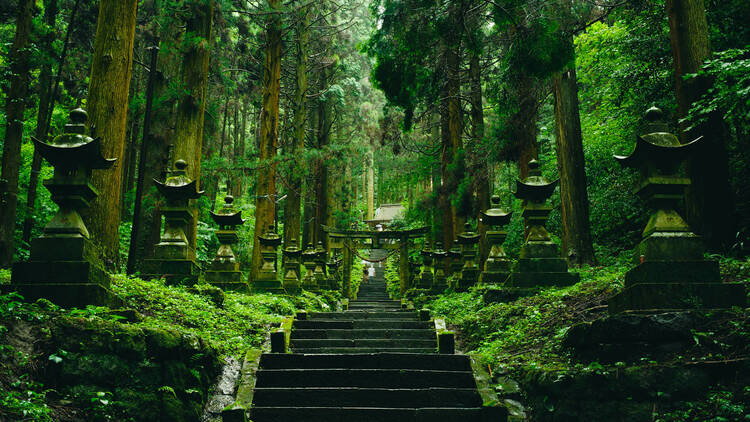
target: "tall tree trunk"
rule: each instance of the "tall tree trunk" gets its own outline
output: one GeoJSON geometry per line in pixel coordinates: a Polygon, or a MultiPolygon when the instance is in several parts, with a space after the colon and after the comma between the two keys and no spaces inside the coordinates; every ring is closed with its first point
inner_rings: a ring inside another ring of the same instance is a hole
{"type": "Polygon", "coordinates": [[[281,21],[280,8],[281,4],[280,0],[268,0],[268,4],[272,11],[269,17],[263,81],[263,91],[262,110],[260,122],[260,139],[259,158],[261,162],[266,164],[267,168],[259,173],[257,186],[253,254],[250,275],[250,281],[255,279],[261,266],[259,238],[274,222],[276,201],[276,164],[273,160],[277,154],[280,90],[282,43],[281,21]]]}
{"type": "MultiPolygon", "coordinates": [[[[159,35],[160,40],[154,40],[154,46],[158,45],[157,65],[152,69],[153,91],[150,95],[153,109],[148,115],[149,124],[147,128],[144,120],[144,130],[138,167],[138,178],[134,206],[133,231],[131,235],[131,244],[135,248],[129,251],[128,266],[128,273],[132,274],[140,269],[140,263],[153,256],[154,247],[160,237],[161,227],[161,219],[160,208],[162,204],[162,198],[153,183],[153,179],[162,180],[171,164],[173,149],[169,144],[173,134],[174,110],[176,101],[168,92],[169,80],[175,80],[177,75],[175,61],[175,54],[171,48],[178,34],[173,26],[163,27],[159,35]]],[[[154,16],[158,15],[158,10],[154,10],[154,16]]],[[[147,93],[147,103],[150,98],[147,93]]]]}
{"type": "MultiPolygon", "coordinates": [[[[484,137],[484,115],[482,95],[481,67],[479,51],[473,51],[470,57],[470,66],[469,73],[471,81],[471,105],[472,127],[472,139],[475,147],[475,155],[472,159],[472,180],[477,201],[477,211],[480,213],[489,209],[490,195],[488,172],[488,162],[485,156],[479,156],[481,148],[476,148],[482,145],[484,137]]],[[[484,263],[487,258],[489,250],[485,236],[488,228],[482,223],[481,218],[477,215],[478,231],[481,236],[479,244],[479,267],[484,269],[484,263]]]]}
{"type": "MultiPolygon", "coordinates": [[[[56,37],[55,24],[58,12],[58,0],[45,0],[44,22],[47,27],[47,31],[41,41],[43,50],[48,56],[42,65],[39,78],[39,102],[35,138],[45,142],[49,128],[48,122],[51,115],[51,110],[54,106],[54,101],[51,101],[52,93],[52,83],[53,79],[52,68],[54,53],[53,43],[56,37]]],[[[27,192],[26,208],[22,236],[23,242],[29,243],[34,222],[34,215],[38,184],[42,161],[41,155],[35,150],[33,155],[27,192]]]]}
{"type": "MultiPolygon", "coordinates": [[[[693,229],[703,236],[710,249],[720,250],[726,247],[733,237],[735,229],[732,192],[729,186],[729,177],[726,138],[727,130],[720,113],[714,112],[706,123],[688,131],[686,122],[681,123],[681,142],[686,143],[700,136],[705,136],[707,141],[705,146],[696,157],[688,162],[687,171],[693,182],[687,191],[686,200],[687,219],[693,229]]],[[[705,78],[682,79],[688,74],[697,73],[703,63],[710,55],[710,45],[704,0],[667,0],[667,12],[669,20],[671,43],[674,61],[676,94],[678,103],[678,114],[681,119],[687,116],[693,103],[701,97],[710,87],[710,81],[705,78]]]]}
{"type": "Polygon", "coordinates": [[[21,157],[21,147],[23,135],[24,113],[25,113],[30,72],[30,43],[34,0],[19,0],[17,5],[16,26],[14,41],[9,54],[11,74],[10,86],[6,98],[6,129],[3,147],[2,165],[0,176],[0,268],[10,267],[13,261],[19,174],[21,157]]]}
{"type": "MultiPolygon", "coordinates": [[[[306,97],[308,86],[308,59],[310,39],[309,33],[310,19],[309,6],[306,5],[300,8],[296,19],[295,30],[297,39],[296,52],[296,78],[294,107],[293,138],[290,152],[295,157],[299,157],[304,148],[307,116],[306,97]]],[[[296,240],[296,245],[299,249],[305,245],[300,244],[301,228],[301,203],[302,181],[301,167],[296,164],[299,160],[295,159],[288,176],[289,184],[284,213],[284,238],[285,244],[290,245],[296,240]]]]}
{"type": "MultiPolygon", "coordinates": [[[[326,245],[325,234],[323,227],[327,222],[327,216],[329,211],[330,201],[328,183],[329,170],[328,159],[325,157],[327,148],[330,142],[330,103],[327,99],[318,101],[318,113],[317,146],[321,150],[323,158],[318,159],[315,177],[316,188],[315,199],[316,209],[315,218],[314,241],[316,244],[321,241],[326,245]]],[[[320,88],[320,92],[325,92],[328,88],[328,73],[326,67],[321,70],[320,88]]]]}
{"type": "Polygon", "coordinates": [[[528,175],[528,165],[530,161],[539,159],[539,152],[537,138],[537,129],[536,124],[538,117],[539,101],[536,88],[537,81],[531,77],[522,75],[516,84],[515,91],[516,100],[518,103],[518,111],[511,116],[509,120],[512,130],[513,135],[517,142],[519,159],[518,163],[519,173],[519,177],[524,180],[528,175]]]}
{"type": "Polygon", "coordinates": [[[577,81],[575,67],[553,75],[554,109],[556,129],[557,160],[560,177],[560,188],[562,223],[562,254],[574,265],[580,266],[585,264],[592,265],[596,262],[593,248],[589,215],[589,205],[579,110],[577,81]]]}
{"type": "MultiPolygon", "coordinates": [[[[174,138],[175,142],[174,155],[175,159],[183,159],[188,163],[187,174],[200,185],[204,118],[204,114],[207,101],[207,85],[210,51],[210,45],[214,4],[213,0],[194,0],[189,6],[189,11],[183,43],[187,43],[181,66],[181,86],[184,93],[178,101],[174,138]]],[[[198,209],[193,209],[193,223],[189,226],[187,235],[191,246],[191,256],[195,259],[195,249],[197,238],[198,209]]]]}
{"type": "Polygon", "coordinates": [[[108,158],[117,158],[115,165],[110,170],[93,170],[92,182],[99,194],[85,214],[84,218],[92,238],[101,248],[105,265],[111,268],[119,265],[119,228],[121,214],[119,206],[122,180],[123,152],[125,139],[129,89],[131,77],[137,4],[138,0],[102,0],[99,5],[99,10],[88,98],[89,125],[92,137],[101,137],[103,141],[103,155],[108,158]]]}
{"type": "Polygon", "coordinates": [[[143,204],[144,192],[146,181],[145,176],[147,164],[152,153],[149,143],[155,141],[148,138],[150,137],[154,94],[157,82],[157,69],[158,49],[156,45],[159,41],[155,41],[153,45],[148,48],[151,55],[149,67],[149,74],[147,83],[143,130],[138,157],[134,204],[133,209],[133,222],[131,233],[127,265],[127,274],[133,274],[136,270],[139,251],[142,253],[141,236],[146,237],[143,230],[144,218],[144,209],[143,204]]]}

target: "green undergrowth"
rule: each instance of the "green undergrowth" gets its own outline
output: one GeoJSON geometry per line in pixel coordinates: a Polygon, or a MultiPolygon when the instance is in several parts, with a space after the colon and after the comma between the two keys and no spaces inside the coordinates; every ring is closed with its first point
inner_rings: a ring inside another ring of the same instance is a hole
{"type": "MultiPolygon", "coordinates": [[[[116,276],[113,281],[112,291],[125,301],[125,307],[133,309],[144,315],[142,324],[151,326],[175,328],[189,332],[205,339],[223,355],[241,356],[249,347],[259,347],[265,338],[271,324],[278,324],[283,317],[294,315],[297,310],[319,311],[330,310],[340,298],[340,294],[333,292],[324,292],[318,295],[306,292],[299,296],[279,296],[271,294],[250,294],[234,292],[223,292],[208,285],[198,285],[191,289],[181,286],[167,286],[157,280],[149,281],[121,276],[116,276]]],[[[89,308],[95,314],[108,311],[106,308],[89,308]]]]}
{"type": "MultiPolygon", "coordinates": [[[[580,270],[581,282],[573,286],[540,290],[537,294],[502,303],[484,303],[485,288],[480,287],[464,293],[450,292],[434,297],[421,296],[415,299],[417,306],[429,308],[434,316],[444,318],[456,330],[459,349],[478,357],[488,365],[500,390],[512,378],[520,384],[523,396],[519,396],[534,420],[650,420],[664,422],[711,421],[750,421],[750,392],[746,375],[750,362],[750,310],[737,308],[719,313],[699,313],[699,319],[706,322],[691,329],[692,341],[673,350],[651,354],[636,355],[626,362],[606,361],[605,356],[584,357],[566,346],[566,338],[572,326],[608,317],[607,300],[623,289],[624,274],[631,267],[626,259],[615,259],[606,267],[589,267],[580,270]]],[[[724,282],[743,282],[750,289],[750,261],[718,257],[724,282]]]]}
{"type": "Polygon", "coordinates": [[[494,366],[543,365],[562,365],[567,360],[556,347],[567,329],[575,323],[593,320],[602,316],[607,311],[603,304],[623,286],[624,266],[606,267],[588,268],[581,271],[582,282],[570,287],[546,289],[533,296],[521,298],[513,302],[484,304],[482,297],[483,290],[479,288],[464,293],[450,292],[425,302],[421,305],[430,309],[434,315],[444,318],[458,329],[460,346],[466,351],[473,351],[481,355],[486,361],[494,366]]]}
{"type": "Polygon", "coordinates": [[[338,292],[284,296],[227,292],[208,285],[188,286],[165,286],[162,281],[115,276],[110,289],[124,302],[121,309],[91,306],[81,309],[61,308],[44,299],[29,303],[16,293],[0,295],[0,420],[69,421],[144,420],[197,420],[221,361],[230,356],[240,358],[250,347],[263,347],[270,327],[299,310],[321,311],[335,308],[340,296],[338,292]]]}

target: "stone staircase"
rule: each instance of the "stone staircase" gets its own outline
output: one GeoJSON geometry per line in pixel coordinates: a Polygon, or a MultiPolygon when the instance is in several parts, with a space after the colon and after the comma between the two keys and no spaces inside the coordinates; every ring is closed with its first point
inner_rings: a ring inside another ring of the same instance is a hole
{"type": "Polygon", "coordinates": [[[358,300],[352,301],[347,312],[310,313],[305,320],[294,320],[290,345],[292,354],[265,354],[261,356],[250,418],[255,422],[377,422],[382,421],[395,422],[505,421],[504,408],[483,407],[468,356],[436,354],[436,335],[432,322],[419,320],[419,312],[401,310],[401,303],[388,298],[383,280],[377,278],[360,287],[358,300]]]}

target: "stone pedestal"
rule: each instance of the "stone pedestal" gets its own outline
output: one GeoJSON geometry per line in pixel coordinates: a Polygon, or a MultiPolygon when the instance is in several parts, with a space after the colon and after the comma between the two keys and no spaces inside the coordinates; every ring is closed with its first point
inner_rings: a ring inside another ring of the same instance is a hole
{"type": "Polygon", "coordinates": [[[523,200],[523,216],[527,225],[527,235],[521,250],[519,259],[508,280],[508,286],[515,288],[527,288],[571,285],[580,281],[580,275],[568,272],[567,261],[560,256],[559,248],[551,239],[545,227],[549,215],[553,208],[546,203],[554,192],[558,181],[550,182],[542,177],[538,161],[532,160],[529,164],[529,177],[521,181],[517,181],[516,197],[523,200]]]}
{"type": "Polygon", "coordinates": [[[293,238],[290,245],[285,248],[283,252],[284,256],[284,268],[283,287],[286,292],[291,295],[296,295],[300,294],[302,289],[301,282],[301,274],[300,263],[302,251],[297,248],[297,240],[293,238]]]}
{"type": "Polygon", "coordinates": [[[251,281],[251,291],[258,293],[270,293],[285,294],[284,290],[276,268],[278,248],[282,241],[281,237],[276,234],[273,225],[269,225],[267,232],[258,238],[261,249],[262,264],[256,278],[251,281]]]}
{"type": "Polygon", "coordinates": [[[337,259],[336,257],[332,257],[326,264],[327,274],[327,282],[330,290],[340,290],[341,279],[341,275],[339,269],[342,263],[341,259],[337,259]]]}
{"type": "Polygon", "coordinates": [[[326,271],[326,250],[324,249],[322,241],[319,241],[317,246],[314,251],[315,251],[315,256],[314,261],[315,265],[313,270],[313,274],[315,278],[318,288],[324,290],[335,290],[329,283],[328,278],[326,271]]]}
{"type": "Polygon", "coordinates": [[[433,283],[432,290],[431,288],[433,294],[438,294],[444,292],[448,287],[447,277],[445,273],[445,269],[448,259],[448,253],[444,251],[440,242],[436,242],[436,247],[433,253],[434,266],[435,266],[433,283]]]}
{"type": "Polygon", "coordinates": [[[211,213],[212,219],[220,226],[216,232],[216,236],[220,244],[218,251],[205,273],[205,280],[210,283],[225,290],[231,290],[244,291],[248,290],[248,286],[242,278],[243,277],[231,246],[238,243],[239,239],[237,234],[236,227],[241,225],[245,222],[241,217],[241,212],[236,211],[233,207],[233,196],[226,196],[223,208],[217,213],[211,213]]]}
{"type": "Polygon", "coordinates": [[[463,261],[460,246],[457,241],[454,241],[453,247],[448,252],[448,262],[446,265],[446,273],[449,285],[455,289],[457,288],[463,266],[463,261]]]}
{"type": "Polygon", "coordinates": [[[734,306],[746,307],[746,293],[743,285],[738,283],[722,283],[717,262],[704,259],[704,249],[700,237],[693,233],[677,211],[690,180],[680,176],[680,164],[696,154],[703,138],[681,146],[676,136],[667,132],[661,110],[652,107],[646,114],[646,133],[638,137],[635,149],[629,157],[616,157],[622,166],[640,169],[641,179],[637,193],[650,204],[654,211],[643,233],[643,238],[634,251],[634,262],[636,266],[627,273],[625,279],[625,290],[609,301],[609,312],[727,308],[734,306]]]}
{"type": "Polygon", "coordinates": [[[422,271],[418,279],[418,282],[416,288],[422,290],[430,290],[432,287],[434,282],[433,267],[432,269],[433,259],[433,251],[426,247],[421,252],[423,260],[423,264],[422,271]]]}
{"type": "Polygon", "coordinates": [[[109,290],[111,280],[101,263],[101,253],[89,239],[89,234],[80,214],[97,196],[97,192],[90,183],[91,169],[109,169],[115,161],[103,158],[101,154],[101,138],[93,139],[84,135],[87,116],[85,110],[77,109],[70,113],[71,123],[65,126],[65,132],[55,138],[48,144],[32,138],[37,150],[55,169],[54,176],[43,183],[51,194],[51,199],[60,208],[47,224],[41,237],[32,240],[29,261],[13,264],[10,289],[17,291],[28,300],[46,298],[61,306],[110,305],[114,299],[109,290]]]}
{"type": "Polygon", "coordinates": [[[186,174],[187,164],[184,160],[176,160],[174,169],[164,183],[154,180],[158,190],[166,198],[166,206],[161,208],[161,213],[164,217],[165,225],[160,241],[154,248],[154,258],[145,260],[143,266],[143,278],[165,278],[167,284],[184,284],[191,285],[198,281],[200,269],[195,260],[195,245],[191,244],[186,235],[188,226],[193,223],[193,211],[189,204],[191,200],[199,198],[203,192],[198,192],[196,181],[190,179],[186,174]]]}
{"type": "Polygon", "coordinates": [[[479,268],[477,262],[477,245],[479,241],[479,235],[471,231],[470,223],[466,223],[465,227],[465,231],[458,236],[458,242],[461,246],[461,254],[463,262],[463,266],[461,269],[461,275],[456,288],[457,291],[465,291],[476,285],[479,279],[479,268]]]}
{"type": "Polygon", "coordinates": [[[506,212],[500,208],[500,196],[494,195],[491,199],[492,207],[481,214],[482,222],[493,229],[487,231],[485,235],[486,239],[486,243],[490,248],[489,253],[479,280],[481,284],[501,284],[506,282],[511,272],[511,262],[508,258],[503,247],[507,234],[503,227],[510,223],[512,213],[506,212]]]}
{"type": "Polygon", "coordinates": [[[316,252],[313,248],[312,244],[309,244],[302,254],[302,258],[305,269],[305,273],[302,279],[302,288],[307,291],[316,292],[320,290],[320,288],[318,284],[314,273],[316,265],[316,252]]]}

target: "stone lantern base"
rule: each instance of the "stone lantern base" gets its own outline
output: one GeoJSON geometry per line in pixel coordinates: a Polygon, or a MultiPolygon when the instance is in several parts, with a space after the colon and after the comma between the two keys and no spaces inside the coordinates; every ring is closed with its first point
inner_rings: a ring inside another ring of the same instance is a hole
{"type": "Polygon", "coordinates": [[[239,272],[237,263],[212,263],[208,270],[206,270],[204,277],[207,282],[224,290],[239,291],[248,291],[248,286],[244,281],[240,270],[239,272]]]}
{"type": "Polygon", "coordinates": [[[700,236],[690,232],[653,232],[639,243],[634,252],[634,260],[637,265],[625,274],[625,290],[609,300],[609,313],[616,313],[627,311],[658,310],[712,309],[720,309],[746,305],[746,295],[744,286],[739,283],[722,283],[718,262],[703,259],[704,250],[700,236]]]}
{"type": "Polygon", "coordinates": [[[28,300],[45,298],[63,307],[81,307],[91,304],[103,306],[113,304],[114,298],[109,289],[111,278],[105,270],[96,264],[97,260],[96,247],[88,240],[82,237],[40,237],[32,240],[30,261],[13,264],[10,289],[17,291],[28,300]]]}
{"type": "Polygon", "coordinates": [[[157,279],[164,278],[169,286],[178,284],[187,285],[194,285],[198,281],[201,270],[194,260],[186,259],[149,259],[144,261],[142,278],[147,279],[157,279]]]}
{"type": "Polygon", "coordinates": [[[462,269],[460,276],[456,281],[455,290],[461,292],[468,291],[469,288],[474,287],[477,283],[479,279],[480,273],[479,268],[471,268],[467,269],[462,269]]]}
{"type": "Polygon", "coordinates": [[[261,272],[256,279],[251,282],[251,291],[255,293],[263,293],[286,294],[281,282],[278,278],[276,271],[271,274],[265,274],[261,272]]]}
{"type": "Polygon", "coordinates": [[[549,240],[541,242],[528,242],[523,247],[518,261],[508,279],[508,286],[520,288],[556,286],[568,286],[580,282],[580,275],[576,273],[569,273],[566,259],[559,257],[557,245],[549,240]]]}

